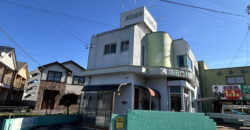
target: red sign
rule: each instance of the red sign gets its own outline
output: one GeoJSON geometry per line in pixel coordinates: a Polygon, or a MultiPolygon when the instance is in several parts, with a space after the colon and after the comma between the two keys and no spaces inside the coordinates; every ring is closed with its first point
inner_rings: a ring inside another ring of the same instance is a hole
{"type": "Polygon", "coordinates": [[[224,89],[223,93],[224,93],[225,98],[228,99],[234,100],[242,98],[241,97],[241,90],[239,89],[224,89]]]}

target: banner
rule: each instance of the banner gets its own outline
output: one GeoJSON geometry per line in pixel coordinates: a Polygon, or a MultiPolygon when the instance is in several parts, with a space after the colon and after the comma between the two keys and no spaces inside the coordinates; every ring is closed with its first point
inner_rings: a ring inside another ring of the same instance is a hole
{"type": "Polygon", "coordinates": [[[241,88],[241,86],[239,85],[213,85],[213,95],[214,97],[217,96],[221,98],[222,99],[234,100],[238,100],[242,99],[241,88]]]}
{"type": "Polygon", "coordinates": [[[241,85],[242,99],[245,100],[250,100],[250,85],[241,85]]]}
{"type": "Polygon", "coordinates": [[[213,96],[216,97],[216,96],[222,98],[220,99],[236,100],[250,100],[250,85],[213,85],[213,96]]]}

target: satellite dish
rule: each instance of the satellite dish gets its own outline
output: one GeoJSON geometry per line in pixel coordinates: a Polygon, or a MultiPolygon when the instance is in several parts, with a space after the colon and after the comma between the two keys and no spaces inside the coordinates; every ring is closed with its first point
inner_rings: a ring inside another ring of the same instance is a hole
{"type": "Polygon", "coordinates": [[[5,52],[1,52],[1,57],[3,57],[7,54],[5,52]]]}

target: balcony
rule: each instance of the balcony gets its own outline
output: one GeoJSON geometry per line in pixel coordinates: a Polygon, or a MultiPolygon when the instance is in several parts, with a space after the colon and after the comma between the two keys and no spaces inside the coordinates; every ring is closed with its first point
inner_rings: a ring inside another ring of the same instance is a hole
{"type": "MultiPolygon", "coordinates": [[[[3,80],[2,83],[6,85],[10,85],[11,83],[12,76],[5,75],[3,80]]],[[[4,74],[0,74],[0,81],[2,79],[3,75],[4,74]]]]}

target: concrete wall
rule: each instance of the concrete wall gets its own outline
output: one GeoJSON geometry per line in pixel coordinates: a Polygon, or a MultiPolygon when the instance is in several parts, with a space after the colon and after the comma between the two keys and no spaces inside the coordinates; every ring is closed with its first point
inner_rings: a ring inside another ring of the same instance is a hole
{"type": "Polygon", "coordinates": [[[167,111],[169,110],[168,107],[170,105],[168,99],[169,99],[168,94],[169,96],[167,88],[167,78],[159,77],[150,77],[152,78],[147,78],[146,80],[146,84],[147,86],[156,90],[160,93],[161,97],[161,110],[163,111],[167,111]]]}
{"type": "Polygon", "coordinates": [[[134,62],[132,62],[133,48],[134,38],[133,39],[134,31],[134,26],[131,26],[131,27],[114,30],[106,33],[100,34],[97,35],[92,37],[89,53],[88,62],[88,69],[93,69],[100,68],[117,66],[126,65],[130,65],[134,62]],[[108,54],[104,54],[104,48],[106,44],[110,44],[111,43],[116,43],[116,53],[108,54]],[[129,51],[121,52],[120,47],[121,49],[121,42],[125,40],[129,40],[129,51]]]}
{"type": "MultiPolygon", "coordinates": [[[[151,32],[150,31],[149,28],[148,30],[145,24],[141,23],[136,25],[135,24],[134,34],[134,38],[133,51],[131,52],[133,55],[133,64],[131,65],[135,65],[142,66],[142,52],[141,54],[142,49],[142,45],[144,45],[146,47],[145,44],[146,42],[145,35],[151,32]]],[[[146,53],[144,55],[146,58],[146,53]]],[[[145,47],[145,49],[146,52],[146,48],[145,47]]]]}

